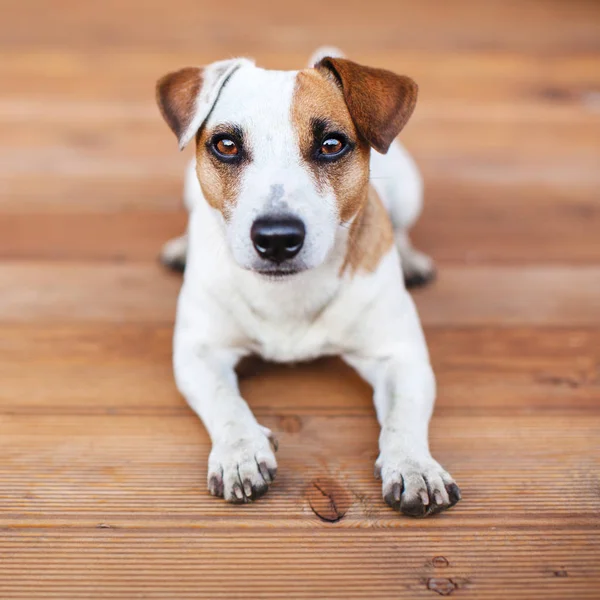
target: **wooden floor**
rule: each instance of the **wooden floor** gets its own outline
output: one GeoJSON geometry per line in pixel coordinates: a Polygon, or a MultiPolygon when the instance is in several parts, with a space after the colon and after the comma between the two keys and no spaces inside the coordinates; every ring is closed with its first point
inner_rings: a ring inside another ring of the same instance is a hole
{"type": "Polygon", "coordinates": [[[593,1],[384,1],[333,3],[209,2],[3,0],[0,30],[0,574],[0,598],[408,598],[600,598],[600,5],[593,1]],[[439,264],[439,281],[416,294],[439,383],[439,397],[431,428],[432,451],[462,485],[463,501],[448,513],[423,521],[402,517],[384,505],[372,473],[378,432],[367,386],[335,360],[294,368],[265,367],[243,379],[242,390],[261,421],[276,431],[280,441],[278,482],[256,505],[230,507],[205,492],[208,435],[174,388],[170,364],[171,332],[180,277],[163,271],[155,259],[162,242],[181,231],[185,220],[179,198],[184,161],[153,103],[153,81],[167,70],[240,54],[252,55],[265,66],[296,69],[322,43],[341,45],[356,60],[410,74],[421,84],[420,104],[402,139],[418,160],[426,180],[426,208],[414,238],[439,264]]]}

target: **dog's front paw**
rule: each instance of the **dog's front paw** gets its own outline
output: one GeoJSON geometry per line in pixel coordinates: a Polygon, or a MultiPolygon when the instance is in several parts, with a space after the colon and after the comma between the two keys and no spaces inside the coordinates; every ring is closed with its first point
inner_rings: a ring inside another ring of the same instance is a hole
{"type": "Polygon", "coordinates": [[[247,433],[230,441],[222,441],[213,445],[209,458],[208,469],[208,489],[212,495],[222,497],[229,502],[238,503],[250,502],[265,494],[275,477],[277,470],[277,464],[274,454],[276,447],[276,442],[268,429],[261,427],[256,431],[247,433]]]}
{"type": "Polygon", "coordinates": [[[383,498],[389,506],[407,515],[417,517],[423,517],[438,513],[455,505],[461,498],[460,489],[449,474],[434,460],[430,458],[424,460],[402,459],[394,460],[380,455],[376,463],[376,476],[381,476],[383,498]]]}

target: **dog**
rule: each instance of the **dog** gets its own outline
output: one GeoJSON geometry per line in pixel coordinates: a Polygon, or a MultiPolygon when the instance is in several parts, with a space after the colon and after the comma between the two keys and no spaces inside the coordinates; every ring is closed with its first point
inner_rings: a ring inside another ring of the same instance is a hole
{"type": "Polygon", "coordinates": [[[375,411],[381,427],[375,473],[381,478],[383,499],[392,507],[409,516],[427,516],[450,508],[460,500],[460,490],[451,476],[430,455],[427,430],[437,389],[418,315],[405,284],[425,283],[434,276],[432,260],[412,247],[408,233],[422,206],[422,180],[412,158],[395,139],[413,112],[418,86],[408,77],[351,62],[335,49],[320,49],[313,55],[308,68],[298,71],[264,70],[245,57],[221,61],[202,67],[188,67],[161,77],[155,89],[161,114],[178,139],[180,149],[195,140],[195,157],[185,175],[184,200],[190,212],[187,234],[166,244],[162,256],[164,264],[186,270],[178,302],[174,339],[174,373],[178,389],[203,422],[212,440],[207,479],[209,493],[235,503],[250,502],[266,492],[276,476],[275,440],[270,430],[260,425],[239,392],[235,367],[243,357],[253,354],[274,362],[308,361],[324,355],[338,355],[373,387],[375,411]]]}

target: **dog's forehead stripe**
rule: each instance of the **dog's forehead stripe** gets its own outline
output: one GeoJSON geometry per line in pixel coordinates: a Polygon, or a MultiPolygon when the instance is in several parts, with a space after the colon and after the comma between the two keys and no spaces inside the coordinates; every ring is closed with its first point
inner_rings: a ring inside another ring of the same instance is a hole
{"type": "Polygon", "coordinates": [[[256,67],[245,67],[237,70],[231,77],[222,91],[221,95],[206,124],[210,127],[222,122],[233,122],[253,131],[285,127],[285,121],[289,122],[289,109],[294,91],[296,72],[267,70],[256,67]]]}
{"type": "Polygon", "coordinates": [[[295,81],[295,72],[271,71],[247,65],[234,72],[224,87],[201,133],[197,149],[198,174],[203,191],[212,206],[218,209],[227,217],[244,189],[244,181],[250,177],[254,179],[265,177],[265,193],[270,184],[279,182],[269,180],[267,171],[278,164],[300,163],[289,116],[295,81]],[[243,132],[244,143],[252,160],[235,170],[219,164],[207,155],[205,145],[214,130],[225,125],[227,129],[238,128],[243,132]]]}

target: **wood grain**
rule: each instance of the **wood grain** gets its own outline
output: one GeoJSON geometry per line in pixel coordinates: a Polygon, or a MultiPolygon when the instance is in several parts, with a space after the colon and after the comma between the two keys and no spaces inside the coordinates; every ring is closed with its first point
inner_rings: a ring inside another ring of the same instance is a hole
{"type": "Polygon", "coordinates": [[[292,8],[287,5],[250,5],[242,0],[232,0],[226,12],[217,4],[180,0],[166,9],[163,4],[133,0],[124,6],[116,0],[107,1],[105,10],[89,8],[74,0],[65,1],[63,11],[56,11],[52,0],[35,0],[25,5],[17,0],[4,0],[10,19],[6,19],[2,48],[62,47],[66,38],[71,48],[106,47],[107,53],[142,48],[159,52],[164,49],[204,50],[227,54],[293,49],[318,46],[324,42],[383,53],[390,49],[432,48],[436,49],[459,48],[468,51],[484,49],[545,53],[598,51],[600,38],[596,4],[587,0],[534,2],[495,2],[487,4],[484,11],[477,0],[456,0],[451,9],[435,0],[425,0],[414,7],[412,3],[377,0],[365,10],[361,4],[351,3],[347,10],[324,8],[318,0],[308,0],[292,8]],[[31,13],[46,17],[32,23],[31,13]]]}
{"type": "MultiPolygon", "coordinates": [[[[548,186],[542,196],[536,186],[511,183],[468,183],[428,178],[425,216],[417,225],[413,234],[415,244],[432,255],[440,266],[493,264],[506,265],[597,264],[600,260],[598,233],[600,229],[600,196],[595,185],[583,185],[569,190],[548,186]]],[[[119,180],[101,183],[86,177],[68,189],[48,182],[43,206],[33,206],[29,199],[38,195],[34,180],[27,182],[28,190],[13,191],[18,198],[21,193],[22,204],[6,211],[0,223],[0,259],[55,259],[73,261],[89,260],[94,261],[154,260],[164,241],[185,231],[186,215],[180,207],[180,180],[153,188],[148,182],[119,180]]]]}
{"type": "Polygon", "coordinates": [[[534,532],[516,528],[499,531],[466,528],[460,541],[429,522],[416,528],[402,529],[337,530],[334,526],[322,525],[318,530],[293,533],[277,527],[240,534],[225,525],[219,530],[191,529],[187,531],[152,528],[136,532],[108,528],[54,529],[29,529],[17,536],[11,532],[3,541],[2,548],[10,553],[8,561],[3,561],[3,594],[13,598],[84,597],[99,591],[110,597],[165,598],[165,593],[180,598],[258,597],[263,598],[309,598],[325,595],[329,598],[437,598],[427,586],[431,578],[451,578],[457,585],[456,596],[487,598],[511,597],[526,600],[536,596],[561,600],[568,596],[593,600],[597,597],[593,582],[597,581],[597,555],[593,543],[595,531],[571,526],[569,534],[559,528],[548,532],[543,540],[534,532]],[[440,556],[447,558],[451,565],[443,569],[432,567],[431,560],[440,556]],[[565,549],[572,543],[577,544],[577,555],[565,549]]]}
{"type": "MultiPolygon", "coordinates": [[[[76,324],[17,324],[0,326],[2,398],[0,414],[51,415],[159,415],[190,416],[189,410],[174,388],[171,370],[171,325],[81,322],[76,324]]],[[[437,413],[510,414],[536,412],[576,413],[597,409],[600,386],[600,329],[509,327],[466,328],[427,326],[425,331],[439,386],[437,413]]],[[[258,415],[282,416],[282,428],[293,430],[299,425],[296,417],[315,415],[373,416],[369,387],[351,370],[338,359],[326,359],[314,363],[291,366],[266,364],[255,361],[240,365],[242,391],[258,415]]]]}
{"type": "Polygon", "coordinates": [[[600,7],[589,0],[412,2],[384,0],[340,6],[309,0],[301,4],[232,1],[228,4],[182,0],[90,3],[4,0],[0,27],[0,377],[0,598],[360,598],[597,599],[600,591],[600,145],[600,7]],[[161,244],[186,226],[180,200],[182,171],[189,154],[179,154],[153,103],[153,81],[167,70],[241,54],[271,68],[297,68],[321,43],[340,45],[353,59],[412,75],[420,85],[419,105],[402,138],[423,169],[427,205],[412,237],[438,261],[439,277],[434,285],[415,292],[440,390],[430,434],[432,450],[462,486],[463,501],[449,512],[428,520],[405,519],[385,506],[373,471],[378,435],[369,386],[337,358],[286,367],[249,361],[240,366],[241,390],[259,419],[279,437],[279,475],[271,492],[253,506],[229,506],[209,496],[205,489],[209,437],[173,385],[170,340],[180,276],[164,272],[155,260],[161,244]]]}
{"type": "MultiPolygon", "coordinates": [[[[128,262],[121,264],[82,262],[6,262],[0,265],[0,320],[35,321],[43,322],[64,321],[146,322],[154,320],[165,323],[173,322],[177,294],[181,283],[181,276],[164,271],[157,261],[150,263],[128,262]]],[[[429,288],[415,292],[415,299],[423,322],[428,325],[523,325],[532,324],[545,325],[596,326],[600,318],[600,306],[596,301],[600,293],[600,266],[583,266],[520,267],[480,266],[448,266],[442,270],[436,283],[429,288]]]]}

